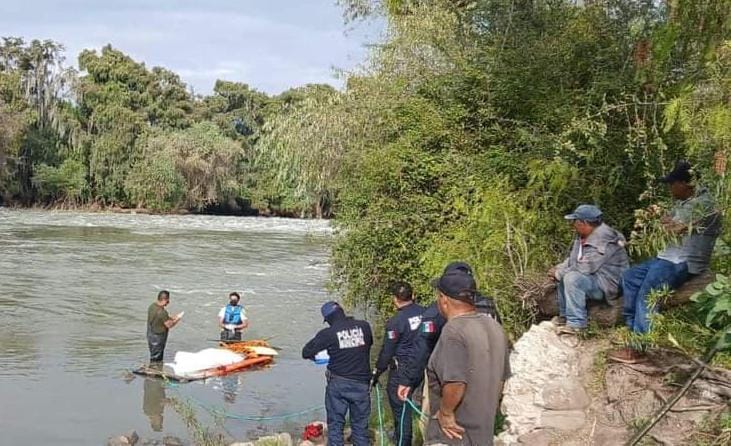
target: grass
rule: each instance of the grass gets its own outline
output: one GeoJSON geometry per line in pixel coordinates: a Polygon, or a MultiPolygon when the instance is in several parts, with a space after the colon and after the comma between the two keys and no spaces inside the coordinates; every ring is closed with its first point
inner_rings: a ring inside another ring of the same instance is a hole
{"type": "Polygon", "coordinates": [[[712,414],[707,417],[697,431],[692,437],[692,442],[690,446],[723,446],[731,444],[731,409],[727,408],[723,411],[716,414],[712,414]]]}
{"type": "Polygon", "coordinates": [[[219,434],[215,434],[211,429],[203,425],[198,419],[194,409],[189,403],[173,397],[170,402],[174,410],[178,413],[185,424],[190,434],[194,444],[197,446],[227,446],[227,442],[225,442],[223,436],[219,434]]]}

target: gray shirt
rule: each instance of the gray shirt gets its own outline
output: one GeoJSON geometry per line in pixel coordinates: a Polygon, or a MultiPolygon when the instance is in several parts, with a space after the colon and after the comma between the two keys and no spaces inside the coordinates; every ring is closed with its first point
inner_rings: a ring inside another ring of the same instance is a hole
{"type": "Polygon", "coordinates": [[[687,262],[688,266],[688,272],[692,274],[699,274],[706,271],[710,262],[710,258],[717,238],[721,231],[721,216],[715,206],[715,202],[706,188],[698,190],[693,197],[676,203],[669,215],[677,223],[682,223],[688,227],[688,233],[683,236],[681,242],[669,244],[657,257],[677,264],[687,262]]]}
{"type": "Polygon", "coordinates": [[[493,445],[494,422],[503,382],[510,373],[508,343],[507,338],[501,326],[493,319],[483,314],[461,316],[450,319],[445,326],[430,358],[427,370],[429,383],[430,415],[431,420],[428,425],[426,444],[444,443],[448,445],[489,446],[493,445]],[[464,397],[455,412],[456,422],[465,429],[462,440],[449,440],[442,432],[436,414],[441,404],[442,388],[446,383],[465,383],[464,397]]]}
{"type": "Polygon", "coordinates": [[[602,222],[583,242],[577,235],[572,243],[569,256],[561,264],[557,265],[555,277],[559,281],[570,271],[575,271],[595,278],[598,286],[602,291],[606,299],[615,299],[619,293],[619,285],[623,272],[629,268],[629,258],[625,247],[627,242],[621,233],[602,222]]]}

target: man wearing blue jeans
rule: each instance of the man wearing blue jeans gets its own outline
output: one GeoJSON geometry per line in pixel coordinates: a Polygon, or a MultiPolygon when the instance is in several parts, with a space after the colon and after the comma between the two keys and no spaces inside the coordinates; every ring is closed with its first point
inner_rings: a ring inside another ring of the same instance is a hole
{"type": "Polygon", "coordinates": [[[352,431],[352,442],[354,446],[370,446],[368,424],[370,413],[370,401],[369,382],[371,377],[370,368],[370,351],[373,341],[371,329],[368,322],[347,317],[342,309],[336,302],[330,301],[321,306],[321,314],[329,326],[321,331],[303,347],[302,358],[313,360],[320,351],[327,350],[329,357],[327,369],[327,383],[325,401],[328,429],[328,445],[339,446],[344,445],[343,429],[349,412],[352,431]]]}
{"type": "MultiPolygon", "coordinates": [[[[644,262],[628,270],[623,276],[623,294],[624,302],[623,313],[626,325],[633,333],[648,333],[650,329],[650,315],[658,311],[657,306],[650,307],[647,300],[652,291],[658,291],[664,288],[676,289],[692,277],[707,271],[715,242],[721,230],[721,219],[714,202],[707,190],[703,188],[696,189],[693,183],[690,164],[686,162],[679,162],[673,171],[660,180],[668,185],[672,196],[676,201],[675,207],[661,221],[667,232],[675,237],[682,237],[679,243],[672,243],[654,258],[644,262]]],[[[626,363],[636,363],[644,360],[644,355],[632,348],[626,348],[610,353],[609,358],[614,361],[626,363]]]]}
{"type": "Polygon", "coordinates": [[[579,205],[573,213],[566,215],[565,219],[572,223],[576,236],[571,244],[569,256],[560,264],[549,271],[549,277],[557,282],[557,293],[559,308],[559,316],[554,319],[554,323],[559,326],[559,333],[577,335],[587,327],[587,303],[588,299],[613,301],[618,297],[621,275],[628,268],[629,262],[625,247],[626,243],[623,235],[603,222],[601,209],[593,205],[579,205]]]}

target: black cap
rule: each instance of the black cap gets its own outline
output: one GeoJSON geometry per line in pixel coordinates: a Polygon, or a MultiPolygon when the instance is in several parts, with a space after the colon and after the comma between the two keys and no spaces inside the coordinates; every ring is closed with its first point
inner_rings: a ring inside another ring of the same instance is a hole
{"type": "Polygon", "coordinates": [[[443,274],[446,274],[450,272],[457,271],[461,271],[472,276],[473,272],[471,267],[468,263],[460,261],[452,262],[445,267],[443,274]]]}
{"type": "Polygon", "coordinates": [[[660,182],[670,184],[676,182],[681,182],[690,183],[692,179],[691,164],[686,161],[679,161],[676,165],[674,169],[666,175],[664,177],[660,178],[660,182]]]}
{"type": "Polygon", "coordinates": [[[462,270],[456,269],[445,273],[440,277],[432,281],[431,286],[451,298],[473,304],[476,291],[476,284],[473,277],[469,274],[462,270]]]}

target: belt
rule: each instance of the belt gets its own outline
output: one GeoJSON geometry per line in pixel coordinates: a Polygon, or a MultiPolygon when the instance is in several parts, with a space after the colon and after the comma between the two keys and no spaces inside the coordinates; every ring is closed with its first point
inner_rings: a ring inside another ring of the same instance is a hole
{"type": "Polygon", "coordinates": [[[335,378],[350,381],[356,383],[364,384],[367,385],[368,381],[359,380],[351,378],[343,377],[343,376],[332,373],[330,370],[326,370],[325,375],[328,383],[335,378]]]}

